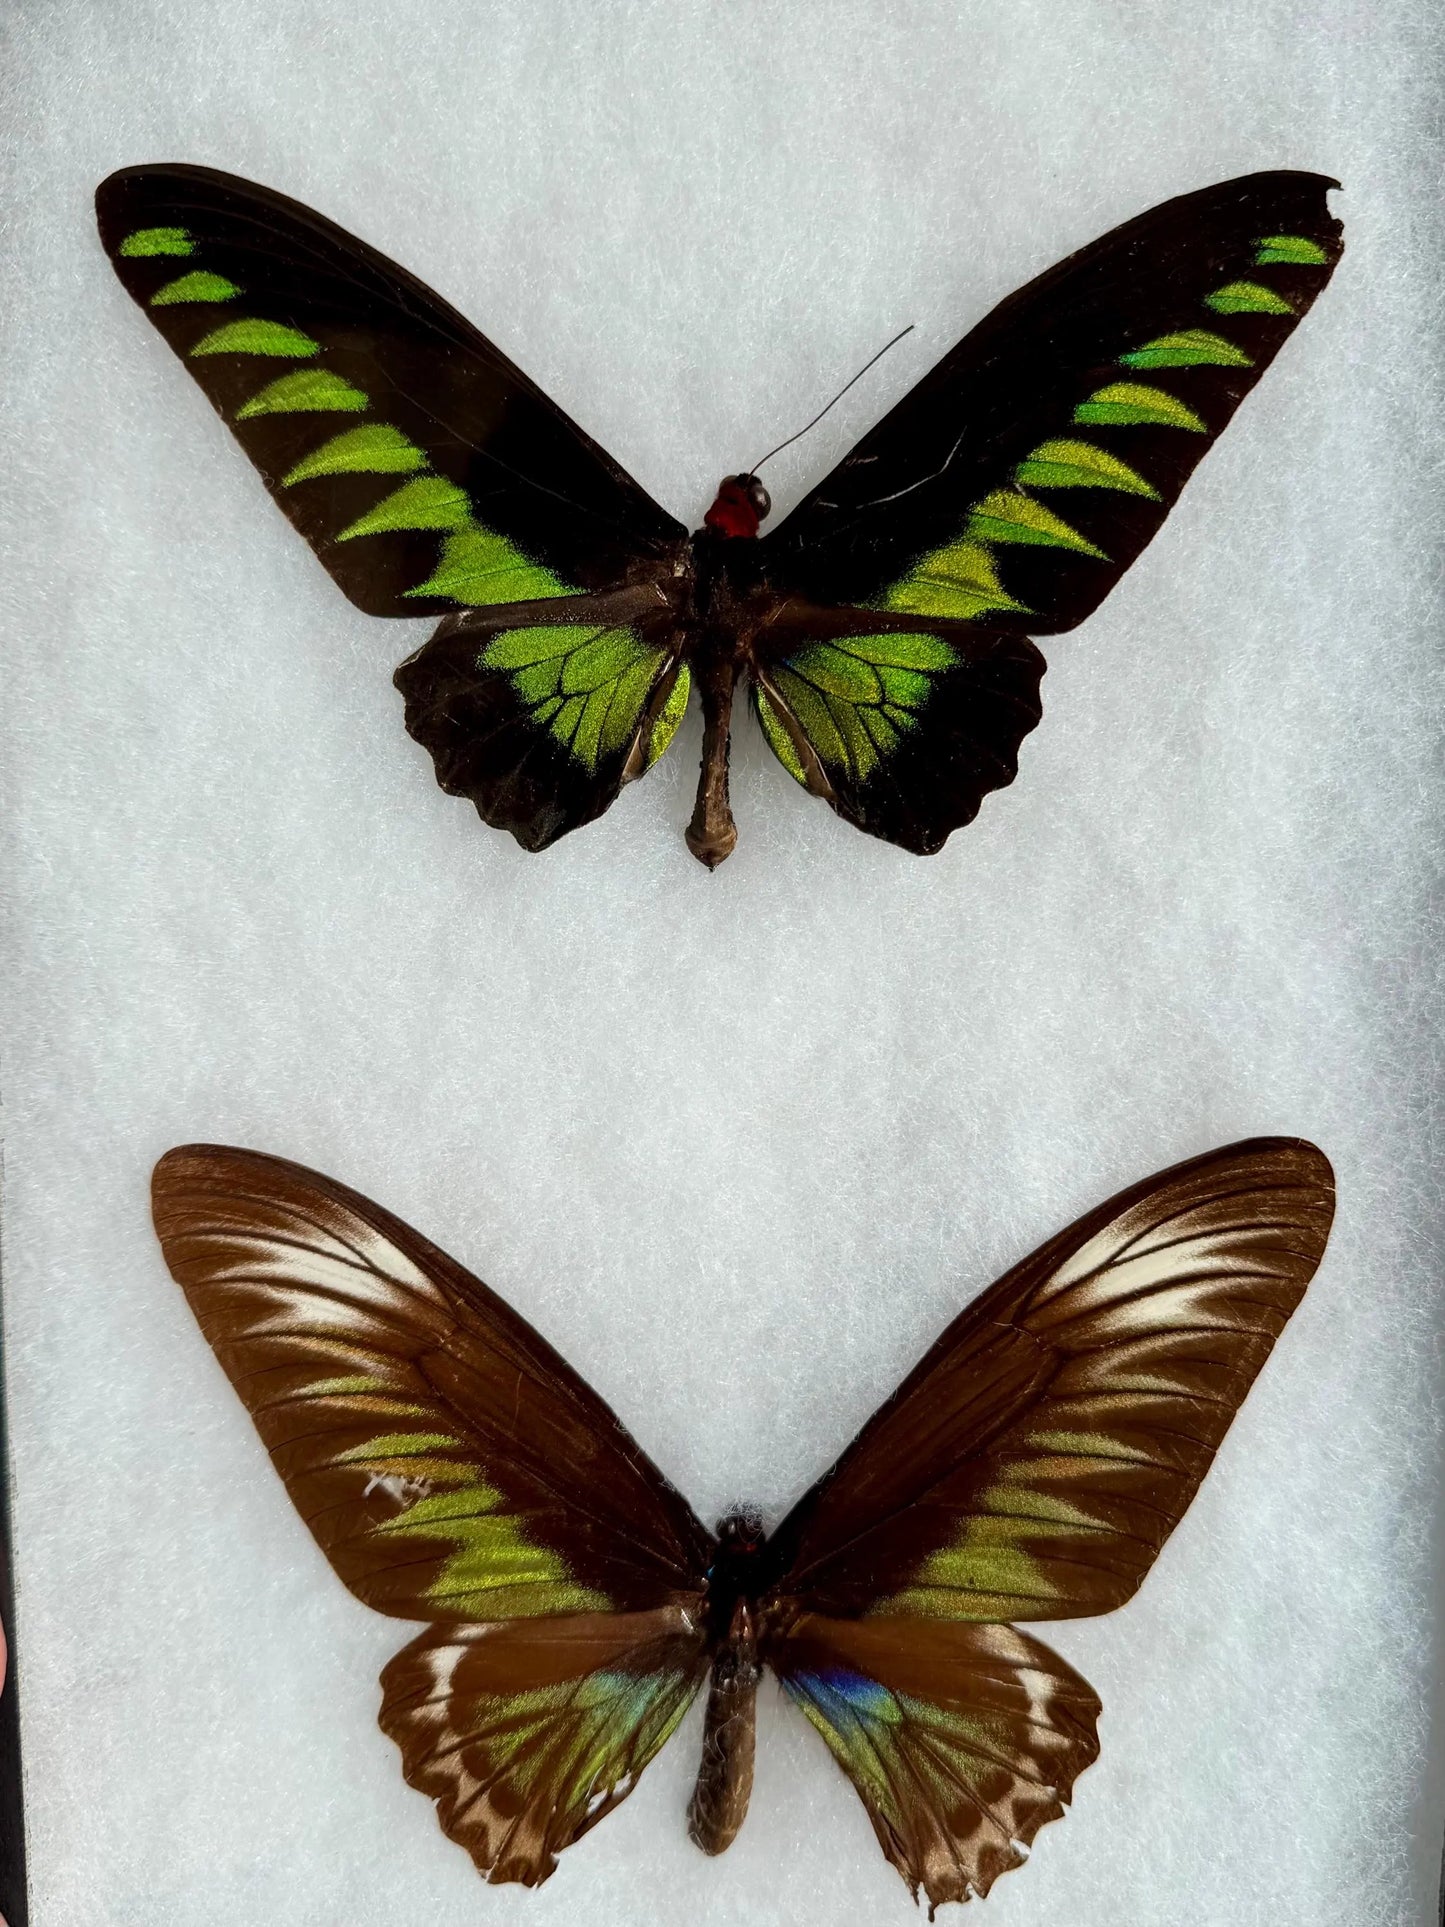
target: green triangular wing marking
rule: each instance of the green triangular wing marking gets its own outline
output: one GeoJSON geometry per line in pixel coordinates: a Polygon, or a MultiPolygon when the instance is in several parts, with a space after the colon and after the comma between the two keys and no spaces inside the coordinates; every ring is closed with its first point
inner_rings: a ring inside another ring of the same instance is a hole
{"type": "Polygon", "coordinates": [[[1274,291],[1257,282],[1238,280],[1229,283],[1206,297],[1206,305],[1216,312],[1223,314],[1242,313],[1265,313],[1277,315],[1294,314],[1294,309],[1290,303],[1274,291]]]}
{"type": "Polygon", "coordinates": [[[410,596],[446,596],[463,605],[476,606],[562,596],[571,593],[569,587],[547,569],[530,561],[514,544],[496,532],[474,524],[451,536],[444,546],[437,568],[422,582],[406,592],[410,596]]]}
{"type": "MultiPolygon", "coordinates": [[[[603,759],[622,754],[635,739],[648,701],[669,652],[643,643],[630,628],[585,625],[518,627],[487,640],[477,656],[477,667],[507,674],[518,700],[588,774],[595,774],[603,759]]],[[[687,698],[688,683],[681,674],[649,738],[647,765],[662,753],[680,721],[687,698]]]]}
{"type": "Polygon", "coordinates": [[[340,532],[336,540],[346,541],[365,536],[403,530],[455,530],[465,528],[471,520],[470,499],[462,488],[440,476],[428,475],[405,485],[386,497],[373,509],[340,532]]]}
{"type": "Polygon", "coordinates": [[[1121,382],[1110,384],[1096,391],[1073,411],[1074,423],[1114,426],[1154,425],[1176,427],[1193,432],[1208,433],[1207,426],[1193,410],[1159,388],[1142,384],[1121,382]]]}
{"type": "MultiPolygon", "coordinates": [[[[430,471],[427,453],[392,424],[375,421],[325,440],[278,479],[282,488],[345,474],[405,474],[415,477],[334,534],[336,543],[413,531],[436,531],[446,537],[436,566],[421,582],[402,592],[409,597],[445,597],[467,607],[567,596],[576,589],[530,559],[518,546],[476,520],[468,493],[458,485],[430,471]]],[[[237,423],[278,415],[370,412],[369,396],[335,371],[314,366],[271,379],[232,412],[237,423]]],[[[188,358],[234,355],[309,360],[325,352],[305,331],[272,319],[240,316],[211,330],[186,351],[188,358]]],[[[232,303],[244,291],[226,276],[197,268],[161,286],[147,301],[150,307],[232,303]]],[[[120,256],[195,255],[196,247],[187,230],[174,226],[133,231],[119,246],[120,256]]],[[[593,735],[596,711],[581,706],[553,719],[555,731],[577,730],[585,750],[593,735]]]]}
{"type": "Polygon", "coordinates": [[[1317,243],[1303,236],[1285,234],[1262,237],[1258,240],[1255,266],[1283,264],[1327,266],[1329,258],[1325,250],[1317,243]]]}
{"type": "Polygon", "coordinates": [[[879,605],[891,611],[942,618],[969,619],[992,609],[1024,612],[1026,606],[1003,590],[990,550],[980,542],[961,539],[922,556],[907,576],[892,586],[879,605]]]}
{"type": "MultiPolygon", "coordinates": [[[[769,670],[771,682],[823,764],[861,785],[918,721],[931,696],[936,676],[956,666],[958,655],[946,641],[928,634],[893,633],[838,637],[829,642],[810,643],[769,670]]],[[[796,780],[807,782],[797,752],[761,687],[756,692],[759,717],[769,744],[796,780]]]]}
{"type": "Polygon", "coordinates": [[[194,246],[185,227],[157,226],[133,231],[121,242],[118,252],[124,258],[140,258],[158,256],[190,256],[194,251],[194,246]]]}
{"type": "Polygon", "coordinates": [[[1064,548],[1105,560],[1105,552],[1089,541],[1043,505],[1017,490],[998,490],[986,497],[971,513],[968,534],[985,542],[997,544],[1013,543],[1064,548]]]}
{"type": "Polygon", "coordinates": [[[370,406],[368,395],[337,374],[320,368],[309,368],[285,375],[269,383],[243,404],[235,413],[237,422],[274,414],[318,412],[365,412],[370,406]]]}
{"type": "Polygon", "coordinates": [[[1253,365],[1252,358],[1218,334],[1200,329],[1171,332],[1120,356],[1121,365],[1137,369],[1211,365],[1245,367],[1253,365]]]}
{"type": "Polygon", "coordinates": [[[198,269],[165,284],[150,297],[149,306],[154,307],[204,302],[223,302],[231,299],[241,291],[225,276],[198,269]]]}
{"type": "Polygon", "coordinates": [[[191,358],[219,354],[237,354],[298,359],[308,358],[320,353],[320,344],[302,331],[277,322],[254,318],[245,318],[226,324],[208,334],[189,351],[191,358]]]}
{"type": "Polygon", "coordinates": [[[1014,472],[1017,483],[1053,488],[1070,487],[1096,487],[1117,490],[1159,500],[1158,491],[1131,467],[1089,443],[1074,439],[1050,440],[1038,446],[1014,472]]]}
{"type": "Polygon", "coordinates": [[[407,473],[428,467],[426,455],[397,429],[385,423],[375,423],[340,433],[291,469],[283,479],[283,486],[292,486],[307,479],[343,473],[407,473]]]}

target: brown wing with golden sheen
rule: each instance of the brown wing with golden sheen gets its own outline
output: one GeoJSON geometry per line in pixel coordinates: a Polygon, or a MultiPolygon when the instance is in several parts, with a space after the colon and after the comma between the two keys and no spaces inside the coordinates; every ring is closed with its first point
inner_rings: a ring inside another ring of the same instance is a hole
{"type": "Polygon", "coordinates": [[[274,1157],[196,1145],[170,1152],[157,1166],[153,1186],[154,1220],[168,1264],[257,1426],[294,1503],[342,1579],[368,1606],[409,1619],[495,1619],[592,1611],[633,1612],[697,1598],[707,1564],[708,1539],[686,1503],[572,1369],[485,1285],[399,1220],[330,1179],[274,1157]]]}
{"type": "Polygon", "coordinates": [[[998,1282],[958,1319],[775,1535],[777,1584],[765,1603],[764,1656],[824,1738],[865,1803],[885,1854],[931,1906],[981,1895],[1068,1801],[1075,1777],[1096,1757],[1096,1696],[1061,1658],[1003,1621],[1105,1613],[1130,1598],[1193,1496],[1230,1422],[1321,1259],[1333,1211],[1332,1175],[1323,1154],[1301,1141],[1272,1139],[1229,1146],[1149,1179],[1092,1212],[998,1282]]]}
{"type": "Polygon", "coordinates": [[[794,1510],[777,1535],[779,1594],[804,1610],[845,1618],[878,1615],[966,1620],[1055,1619],[1108,1612],[1131,1597],[1192,1498],[1228,1426],[1321,1259],[1333,1211],[1332,1173],[1322,1153],[1302,1141],[1265,1138],[1215,1151],[1147,1180],[1089,1214],[999,1281],[955,1322],[834,1467],[794,1510]]]}

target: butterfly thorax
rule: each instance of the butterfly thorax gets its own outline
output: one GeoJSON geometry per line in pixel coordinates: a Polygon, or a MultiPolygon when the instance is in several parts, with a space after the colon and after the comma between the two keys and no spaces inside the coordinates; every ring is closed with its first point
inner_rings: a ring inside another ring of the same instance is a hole
{"type": "Polygon", "coordinates": [[[764,1582],[765,1536],[755,1515],[738,1512],[719,1523],[717,1545],[707,1576],[705,1607],[713,1653],[701,1764],[689,1812],[689,1835],[707,1854],[721,1853],[732,1843],[745,1818],[753,1780],[756,1688],[760,1672],[754,1602],[764,1582]]]}

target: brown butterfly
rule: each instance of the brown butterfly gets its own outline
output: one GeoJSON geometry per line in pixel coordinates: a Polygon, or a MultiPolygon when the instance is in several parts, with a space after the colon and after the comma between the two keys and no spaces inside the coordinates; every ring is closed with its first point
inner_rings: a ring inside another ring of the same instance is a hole
{"type": "Polygon", "coordinates": [[[1007,1622],[1104,1614],[1131,1598],[1196,1491],[1238,1407],[1320,1261],[1333,1215],[1333,1174],[1319,1150],[1299,1140],[1259,1139],[1216,1150],[1135,1185],[1060,1234],[972,1303],[771,1536],[744,1512],[709,1532],[595,1393],[490,1289],[398,1219],[328,1178],[260,1153],[203,1145],[172,1150],[155,1168],[154,1219],[167,1261],[320,1545],[352,1592],[378,1611],[430,1624],[384,1668],[381,1726],[400,1746],[407,1780],[437,1801],[442,1826],[492,1881],[543,1882],[567,1847],[623,1799],[711,1673],[702,1762],[689,1816],[692,1839],[715,1854],[737,1835],[751,1791],[755,1686],[765,1663],[820,1733],[863,1799],[885,1854],[931,1906],[984,1894],[1068,1800],[1076,1776],[1096,1758],[1096,1694],[1059,1656],[1007,1622]]]}

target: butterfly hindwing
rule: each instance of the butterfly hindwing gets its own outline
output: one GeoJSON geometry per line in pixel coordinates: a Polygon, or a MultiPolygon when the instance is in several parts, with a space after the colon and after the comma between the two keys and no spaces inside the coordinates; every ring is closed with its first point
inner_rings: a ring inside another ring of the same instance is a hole
{"type": "Polygon", "coordinates": [[[397,669],[394,680],[406,701],[406,728],[431,754],[441,789],[470,798],[485,821],[512,832],[525,849],[538,850],[606,811],[625,782],[646,772],[668,746],[687,706],[691,672],[678,658],[679,632],[635,616],[627,592],[560,604],[569,619],[515,626],[504,617],[468,616],[444,622],[431,640],[397,669]]]}
{"type": "Polygon", "coordinates": [[[780,590],[823,604],[844,604],[1049,633],[1071,628],[1091,612],[1156,532],[1192,471],[1327,282],[1340,252],[1339,224],[1325,205],[1329,179],[1304,172],[1249,175],[1160,205],[1086,247],[1004,301],[889,413],[763,542],[770,579],[780,590]]]}
{"type": "Polygon", "coordinates": [[[111,176],[96,193],[101,239],[121,280],[220,412],[276,500],[351,600],[370,614],[412,616],[589,593],[670,572],[687,536],[617,464],[465,319],[412,275],[321,216],[271,190],[203,167],[131,167],[111,176]]]}
{"type": "Polygon", "coordinates": [[[820,1615],[975,1621],[1052,1620],[1111,1611],[1132,1596],[1192,1498],[1243,1399],[1320,1261],[1334,1208],[1330,1165],[1314,1147],[1295,1140],[1256,1140],[1207,1154],[1146,1181],[1092,1212],[1005,1276],[959,1317],[819,1484],[796,1506],[775,1537],[779,1596],[820,1615]]]}
{"type": "Polygon", "coordinates": [[[705,1676],[707,1661],[694,1623],[676,1606],[637,1614],[595,1615],[498,1625],[453,1625],[431,1628],[396,1656],[383,1671],[381,1726],[401,1749],[406,1780],[436,1801],[442,1827],[492,1880],[538,1884],[554,1870],[557,1855],[615,1807],[678,1724],[705,1676]]]}
{"type": "Polygon", "coordinates": [[[755,669],[752,702],[763,733],[790,774],[860,828],[920,854],[937,851],[953,830],[973,820],[986,793],[1013,782],[1020,742],[1041,718],[1038,690],[1045,663],[1024,636],[971,631],[959,623],[873,631],[846,613],[820,610],[784,616],[766,632],[755,669]]]}
{"type": "Polygon", "coordinates": [[[821,1734],[866,1806],[880,1845],[916,1897],[921,1886],[931,1906],[985,1896],[998,1875],[1018,1865],[1041,1826],[1062,1816],[1076,1778],[1097,1756],[1098,1699],[1086,1682],[1045,1645],[1008,1625],[828,1620],[805,1614],[766,1646],[766,1656],[789,1696],[821,1734]]]}

